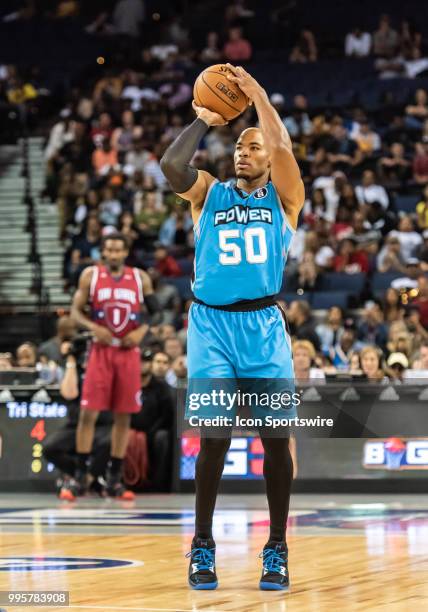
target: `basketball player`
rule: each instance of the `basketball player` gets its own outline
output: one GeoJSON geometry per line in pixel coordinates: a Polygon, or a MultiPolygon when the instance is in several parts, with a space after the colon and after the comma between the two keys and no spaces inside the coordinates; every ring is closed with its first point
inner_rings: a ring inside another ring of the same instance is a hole
{"type": "Polygon", "coordinates": [[[75,476],[61,493],[62,499],[72,499],[85,493],[88,485],[89,459],[93,443],[95,424],[100,411],[111,410],[113,414],[113,424],[111,438],[111,454],[106,477],[106,493],[113,497],[130,499],[134,494],[126,490],[121,480],[122,461],[126,452],[131,414],[141,410],[140,345],[149,326],[140,322],[143,301],[150,314],[158,312],[159,308],[148,273],[124,265],[128,252],[126,237],[120,234],[110,234],[102,239],[102,253],[104,264],[86,268],[80,276],[78,288],[73,299],[71,314],[78,325],[91,331],[93,335],[82,391],[81,405],[76,435],[77,465],[75,476]],[[90,303],[91,313],[90,319],[84,311],[90,303]]]}
{"type": "MultiPolygon", "coordinates": [[[[221,183],[206,171],[198,171],[189,164],[201,140],[211,126],[223,125],[227,122],[218,114],[192,104],[198,118],[172,142],[161,161],[161,166],[174,191],[190,202],[195,234],[195,269],[192,287],[195,297],[189,312],[188,335],[188,365],[189,387],[192,379],[235,378],[294,379],[290,342],[281,311],[274,298],[281,286],[286,257],[304,199],[304,188],[288,132],[260,84],[242,68],[228,65],[231,72],[228,78],[237,84],[253,103],[257,112],[260,128],[248,128],[241,133],[236,144],[234,158],[236,181],[221,183]]],[[[212,522],[217,492],[231,438],[215,439],[202,434],[195,476],[196,498],[196,525],[190,553],[189,584],[194,589],[212,589],[217,587],[215,563],[215,545],[212,534],[212,522]]],[[[270,536],[262,552],[263,566],[260,588],[271,590],[288,589],[288,552],[285,535],[293,468],[287,438],[262,437],[264,451],[264,472],[270,516],[270,536]]]]}

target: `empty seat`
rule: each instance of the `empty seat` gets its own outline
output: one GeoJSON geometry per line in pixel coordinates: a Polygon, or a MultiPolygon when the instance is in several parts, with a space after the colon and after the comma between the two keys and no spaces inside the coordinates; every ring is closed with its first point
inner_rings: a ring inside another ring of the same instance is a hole
{"type": "Polygon", "coordinates": [[[182,276],[184,277],[172,278],[168,277],[164,277],[163,280],[166,284],[172,285],[176,287],[180,296],[182,300],[186,301],[187,300],[192,299],[193,296],[190,285],[190,276],[182,276]]]}
{"type": "Polygon", "coordinates": [[[374,293],[384,291],[391,286],[392,281],[399,277],[404,275],[397,272],[387,272],[383,273],[379,272],[374,272],[372,279],[372,289],[374,293]]]}
{"type": "Polygon", "coordinates": [[[420,196],[410,195],[397,195],[395,199],[395,206],[398,211],[406,212],[408,213],[415,212],[417,203],[421,200],[420,196]]]}
{"type": "Polygon", "coordinates": [[[362,273],[350,274],[338,272],[324,274],[322,278],[322,287],[323,291],[338,291],[343,290],[348,291],[354,295],[359,295],[363,290],[366,280],[366,274],[362,273]]]}
{"type": "Polygon", "coordinates": [[[328,309],[333,306],[337,306],[341,308],[346,309],[348,305],[349,296],[349,292],[343,291],[322,291],[313,294],[312,301],[312,309],[328,309]]]}

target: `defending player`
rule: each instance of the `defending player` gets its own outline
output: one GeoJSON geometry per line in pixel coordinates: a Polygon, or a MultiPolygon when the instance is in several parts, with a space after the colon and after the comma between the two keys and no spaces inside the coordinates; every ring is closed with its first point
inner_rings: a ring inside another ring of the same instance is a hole
{"type": "MultiPolygon", "coordinates": [[[[189,387],[192,379],[235,378],[294,379],[290,341],[282,314],[275,301],[275,295],[280,291],[287,254],[304,200],[304,188],[288,132],[269,100],[265,90],[241,67],[228,66],[232,72],[229,76],[251,100],[257,112],[260,128],[249,128],[243,131],[236,144],[234,159],[237,181],[221,183],[206,171],[198,171],[189,164],[201,140],[211,126],[226,124],[220,115],[192,104],[198,118],[179,135],[166,152],[161,162],[161,166],[174,191],[190,202],[195,234],[195,267],[192,288],[196,298],[189,311],[188,344],[188,365],[189,387]]],[[[264,472],[270,516],[270,536],[263,550],[263,566],[260,589],[288,589],[288,553],[285,536],[292,477],[292,463],[287,438],[271,438],[262,436],[264,451],[264,472]]],[[[189,583],[195,589],[216,589],[215,544],[212,535],[212,520],[218,488],[230,439],[215,439],[202,435],[200,452],[196,463],[196,526],[190,554],[189,583]]]]}
{"type": "Polygon", "coordinates": [[[121,480],[122,461],[126,452],[131,414],[141,410],[140,345],[148,328],[148,324],[141,324],[141,310],[144,302],[150,314],[158,312],[159,308],[148,273],[136,268],[131,268],[124,265],[128,252],[126,238],[120,234],[110,234],[103,238],[102,249],[104,264],[86,268],[82,273],[73,300],[71,313],[78,325],[92,331],[94,338],[90,351],[82,391],[81,406],[76,436],[77,466],[75,476],[61,492],[60,497],[64,499],[72,499],[85,492],[88,484],[89,457],[92,449],[95,424],[100,411],[109,410],[113,411],[113,423],[111,441],[111,454],[106,477],[106,493],[114,497],[130,499],[134,494],[126,490],[121,480]],[[91,310],[90,318],[84,313],[88,303],[91,310]]]}

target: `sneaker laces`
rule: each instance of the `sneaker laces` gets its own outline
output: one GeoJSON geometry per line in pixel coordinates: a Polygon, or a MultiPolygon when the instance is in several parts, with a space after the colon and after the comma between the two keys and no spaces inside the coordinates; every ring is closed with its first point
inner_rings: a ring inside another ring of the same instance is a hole
{"type": "Polygon", "coordinates": [[[263,558],[263,565],[269,573],[281,573],[281,569],[285,563],[285,551],[278,553],[275,549],[271,548],[266,548],[259,554],[259,558],[263,558]]]}
{"type": "Polygon", "coordinates": [[[194,548],[186,554],[186,558],[191,557],[192,562],[194,562],[199,566],[197,571],[204,570],[208,570],[213,571],[214,559],[215,548],[207,549],[209,548],[194,548]]]}

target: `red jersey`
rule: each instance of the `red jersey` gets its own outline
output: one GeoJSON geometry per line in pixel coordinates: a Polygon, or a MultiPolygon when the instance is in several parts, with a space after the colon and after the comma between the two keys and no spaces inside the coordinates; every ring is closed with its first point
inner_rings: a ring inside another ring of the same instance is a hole
{"type": "Polygon", "coordinates": [[[99,265],[94,267],[90,290],[91,318],[97,324],[108,327],[115,338],[121,338],[141,325],[141,310],[144,299],[143,294],[142,280],[138,268],[124,267],[122,275],[118,277],[113,277],[105,266],[99,265]]]}

